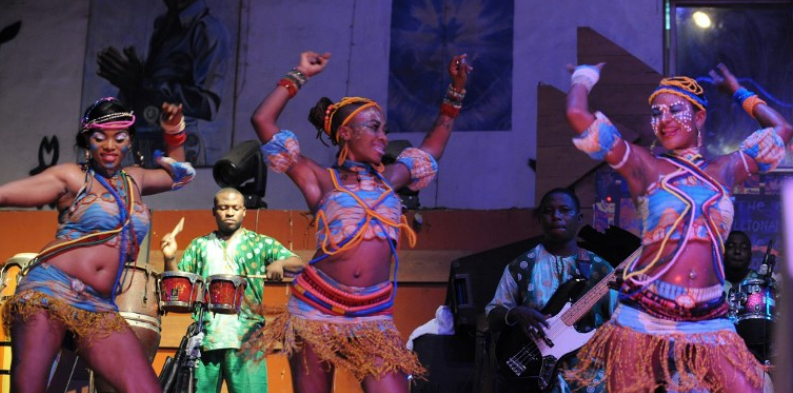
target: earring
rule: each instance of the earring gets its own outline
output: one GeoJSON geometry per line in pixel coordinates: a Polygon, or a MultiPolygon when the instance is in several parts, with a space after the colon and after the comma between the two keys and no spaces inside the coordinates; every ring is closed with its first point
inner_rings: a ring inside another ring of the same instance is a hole
{"type": "Polygon", "coordinates": [[[84,153],[85,162],[88,163],[90,161],[91,157],[90,152],[87,150],[85,150],[84,153]]]}
{"type": "Polygon", "coordinates": [[[338,165],[342,166],[347,157],[348,153],[348,144],[345,142],[342,148],[339,153],[338,161],[338,165]]]}
{"type": "Polygon", "coordinates": [[[650,147],[650,151],[653,155],[655,154],[655,150],[657,146],[657,139],[654,139],[651,144],[650,147]]]}
{"type": "Polygon", "coordinates": [[[695,122],[694,124],[695,128],[697,132],[697,147],[700,148],[701,148],[703,144],[702,133],[699,127],[695,122]]]}

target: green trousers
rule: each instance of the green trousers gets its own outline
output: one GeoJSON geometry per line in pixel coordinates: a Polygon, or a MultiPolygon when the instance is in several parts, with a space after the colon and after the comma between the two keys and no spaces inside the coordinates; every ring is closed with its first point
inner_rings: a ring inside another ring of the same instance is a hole
{"type": "Polygon", "coordinates": [[[221,350],[202,351],[200,363],[196,371],[197,387],[196,392],[201,393],[217,393],[221,391],[221,384],[225,381],[229,393],[266,393],[268,390],[266,361],[256,362],[247,361],[238,354],[236,349],[219,349],[221,350]]]}

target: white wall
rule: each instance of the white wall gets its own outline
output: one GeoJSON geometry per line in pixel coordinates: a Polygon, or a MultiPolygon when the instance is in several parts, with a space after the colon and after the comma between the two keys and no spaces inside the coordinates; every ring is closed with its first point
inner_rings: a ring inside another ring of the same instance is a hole
{"type": "MultiPolygon", "coordinates": [[[[569,77],[563,65],[575,62],[577,26],[590,26],[657,70],[662,70],[662,0],[515,0],[514,75],[512,132],[456,132],[440,164],[439,180],[421,193],[421,204],[426,207],[489,209],[534,206],[534,175],[526,163],[536,156],[536,85],[545,82],[566,91],[569,77]]],[[[328,70],[310,81],[285,110],[279,125],[300,135],[302,152],[322,163],[330,163],[334,152],[314,139],[315,131],[305,119],[309,109],[323,94],[335,99],[352,94],[386,102],[391,0],[243,0],[238,68],[235,143],[256,138],[248,119],[254,108],[284,73],[296,65],[301,51],[308,49],[333,53],[328,70]]],[[[74,160],[73,141],[83,107],[79,108],[84,61],[95,61],[85,56],[89,0],[58,1],[54,0],[0,0],[0,28],[20,19],[24,22],[18,38],[0,47],[0,167],[0,183],[27,176],[29,170],[38,165],[38,146],[42,136],[58,134],[61,142],[61,162],[74,160]]],[[[204,168],[186,191],[148,197],[147,202],[153,209],[197,209],[209,207],[216,187],[209,168],[204,168]]],[[[286,176],[269,173],[266,199],[271,209],[306,209],[302,197],[286,176]]],[[[421,133],[395,136],[420,143],[421,133]]]]}

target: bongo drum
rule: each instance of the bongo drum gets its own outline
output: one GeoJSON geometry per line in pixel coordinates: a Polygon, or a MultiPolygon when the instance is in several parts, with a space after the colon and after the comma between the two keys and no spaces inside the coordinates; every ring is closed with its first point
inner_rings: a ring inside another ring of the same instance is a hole
{"type": "Polygon", "coordinates": [[[207,290],[206,301],[208,311],[220,314],[239,314],[244,291],[247,285],[247,283],[243,277],[232,275],[218,274],[220,275],[212,275],[207,278],[207,290]]]}
{"type": "Polygon", "coordinates": [[[162,274],[159,285],[161,298],[161,306],[164,312],[185,313],[193,313],[196,303],[204,300],[204,279],[199,275],[187,272],[173,271],[169,271],[162,274]]]}

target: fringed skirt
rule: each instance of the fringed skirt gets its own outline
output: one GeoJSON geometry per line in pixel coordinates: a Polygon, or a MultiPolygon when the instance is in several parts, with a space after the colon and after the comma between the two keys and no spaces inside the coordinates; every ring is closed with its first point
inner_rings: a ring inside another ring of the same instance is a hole
{"type": "Polygon", "coordinates": [[[94,339],[101,339],[109,336],[114,332],[127,328],[127,323],[117,312],[117,307],[113,302],[79,280],[68,275],[56,267],[44,262],[32,267],[21,279],[14,295],[5,302],[2,309],[3,326],[7,335],[11,331],[11,326],[18,321],[24,322],[34,315],[45,312],[48,318],[60,322],[82,342],[90,343],[94,339]]]}
{"type": "Polygon", "coordinates": [[[728,383],[740,373],[754,387],[761,387],[764,380],[764,368],[747,348],[743,340],[736,332],[733,323],[726,319],[718,319],[695,322],[680,322],[657,318],[620,303],[609,322],[598,328],[594,336],[578,353],[579,364],[573,370],[566,372],[566,377],[591,386],[596,384],[593,380],[599,370],[606,370],[607,391],[624,393],[635,392],[654,392],[657,387],[664,386],[671,391],[687,392],[703,388],[711,392],[733,392],[728,383]],[[723,379],[713,378],[714,375],[724,376],[723,379]],[[727,386],[723,386],[722,381],[726,381],[727,386]],[[730,364],[726,370],[724,364],[730,364]]]}
{"type": "MultiPolygon", "coordinates": [[[[248,358],[253,359],[280,351],[289,356],[301,350],[304,345],[309,345],[319,358],[337,368],[347,371],[359,381],[368,376],[378,377],[393,372],[400,372],[418,378],[423,378],[427,371],[419,362],[417,356],[406,348],[394,324],[390,313],[381,313],[375,316],[353,317],[333,315],[292,295],[289,299],[286,310],[265,309],[261,311],[267,318],[267,323],[265,327],[253,333],[243,345],[241,350],[248,358]]],[[[380,292],[388,282],[370,287],[358,287],[346,286],[315,269],[316,274],[333,287],[356,297],[367,294],[380,292]]]]}

